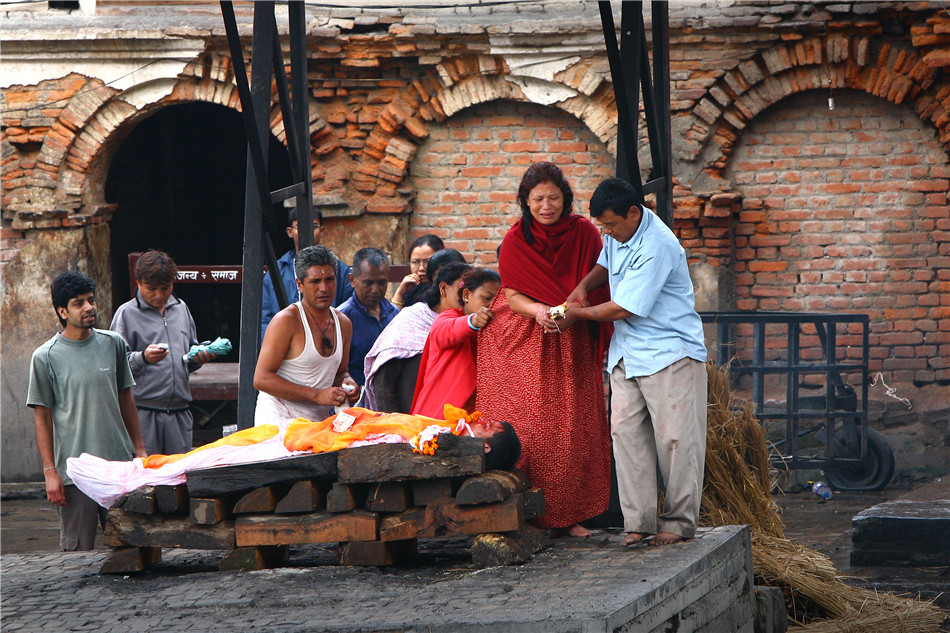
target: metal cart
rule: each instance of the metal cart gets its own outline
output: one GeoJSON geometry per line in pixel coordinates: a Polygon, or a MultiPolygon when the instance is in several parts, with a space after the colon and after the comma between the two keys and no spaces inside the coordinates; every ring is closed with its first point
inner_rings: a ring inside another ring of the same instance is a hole
{"type": "Polygon", "coordinates": [[[751,392],[758,419],[775,433],[773,421],[784,422],[784,432],[773,442],[772,465],[784,469],[822,469],[831,485],[838,490],[877,490],[886,486],[893,476],[895,467],[893,452],[883,435],[868,427],[869,342],[869,317],[863,314],[792,313],[776,312],[701,312],[703,322],[716,327],[715,355],[719,366],[728,366],[732,378],[751,377],[751,392]],[[737,348],[736,340],[750,340],[752,350],[737,348]],[[802,390],[825,390],[822,395],[801,395],[802,390]],[[857,382],[858,391],[844,380],[843,374],[857,382]],[[804,331],[813,327],[814,334],[804,331]]]}

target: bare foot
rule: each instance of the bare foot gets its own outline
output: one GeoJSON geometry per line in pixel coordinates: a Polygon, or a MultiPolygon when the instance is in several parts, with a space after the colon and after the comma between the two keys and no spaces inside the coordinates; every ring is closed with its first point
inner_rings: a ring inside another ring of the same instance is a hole
{"type": "Polygon", "coordinates": [[[569,536],[576,538],[587,538],[592,536],[592,532],[578,523],[576,523],[570,526],[559,528],[553,528],[549,530],[550,537],[569,536]]]}
{"type": "Polygon", "coordinates": [[[638,546],[646,543],[652,537],[647,533],[631,532],[627,533],[621,544],[622,549],[623,548],[638,546]]]}
{"type": "Polygon", "coordinates": [[[676,534],[665,532],[660,532],[650,541],[650,545],[655,546],[660,546],[678,543],[684,541],[683,537],[676,534]]]}

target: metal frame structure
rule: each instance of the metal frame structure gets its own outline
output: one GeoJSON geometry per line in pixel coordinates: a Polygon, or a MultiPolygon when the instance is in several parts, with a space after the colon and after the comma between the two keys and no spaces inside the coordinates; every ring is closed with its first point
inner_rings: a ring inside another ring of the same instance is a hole
{"type": "MultiPolygon", "coordinates": [[[[264,270],[265,259],[279,304],[282,308],[288,304],[269,233],[276,225],[272,204],[295,197],[300,247],[313,245],[312,216],[312,189],[309,138],[309,92],[307,83],[306,34],[305,6],[303,2],[288,2],[290,37],[291,81],[288,85],[275,15],[275,1],[255,1],[251,61],[252,80],[248,85],[243,49],[238,31],[232,1],[221,0],[220,4],[227,34],[248,144],[244,224],[244,247],[243,270],[264,270]],[[271,86],[274,79],[287,136],[293,185],[277,191],[270,191],[268,173],[268,144],[271,86]]],[[[247,274],[242,280],[238,407],[238,427],[252,427],[256,398],[253,381],[259,343],[262,294],[261,280],[255,275],[247,274]]]]}
{"type": "Polygon", "coordinates": [[[673,226],[672,203],[672,180],[669,60],[669,30],[668,3],[654,0],[651,4],[652,18],[652,80],[645,24],[643,18],[643,1],[621,2],[620,46],[618,44],[610,1],[599,1],[599,6],[607,53],[618,111],[617,176],[632,184],[642,197],[656,193],[656,212],[669,227],[673,226]],[[637,153],[640,89],[651,155],[653,179],[643,184],[637,153]]]}
{"type": "Polygon", "coordinates": [[[790,469],[854,467],[866,461],[868,454],[867,421],[868,417],[869,351],[869,317],[865,314],[838,314],[759,312],[703,312],[701,316],[704,323],[716,325],[717,363],[720,367],[728,367],[732,376],[750,375],[752,379],[752,400],[755,405],[757,418],[764,423],[774,420],[784,421],[784,439],[772,443],[779,452],[772,455],[773,465],[790,469]],[[766,330],[770,327],[786,329],[786,356],[784,360],[766,361],[766,340],[769,335],[766,330]],[[819,361],[802,360],[801,347],[802,327],[806,325],[814,326],[821,346],[823,359],[819,361]],[[860,329],[861,343],[858,356],[839,353],[838,327],[853,325],[860,329]],[[752,325],[752,358],[740,359],[737,354],[734,329],[735,325],[752,325]],[[825,454],[823,458],[802,456],[800,452],[799,438],[815,432],[824,440],[825,454]],[[766,401],[765,388],[769,376],[784,377],[785,406],[766,401]],[[803,377],[823,376],[824,395],[820,396],[802,396],[803,377]],[[859,394],[841,378],[843,373],[858,373],[860,377],[859,394]],[[807,428],[802,428],[807,421],[815,422],[807,428]]]}

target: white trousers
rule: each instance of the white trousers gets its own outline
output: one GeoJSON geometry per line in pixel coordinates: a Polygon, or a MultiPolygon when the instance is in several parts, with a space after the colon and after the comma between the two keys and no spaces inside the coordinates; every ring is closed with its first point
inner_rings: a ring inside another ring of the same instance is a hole
{"type": "Polygon", "coordinates": [[[705,363],[685,358],[650,376],[626,378],[622,360],[611,372],[611,430],[621,506],[625,531],[653,534],[666,531],[690,539],[696,534],[702,490],[706,437],[707,409],[707,376],[705,363]],[[661,514],[657,518],[658,466],[665,488],[665,499],[661,514]]]}

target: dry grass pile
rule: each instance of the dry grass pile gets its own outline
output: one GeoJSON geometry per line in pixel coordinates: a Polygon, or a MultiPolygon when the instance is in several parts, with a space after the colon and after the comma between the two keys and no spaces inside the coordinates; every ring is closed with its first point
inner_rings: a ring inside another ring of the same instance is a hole
{"type": "Polygon", "coordinates": [[[727,373],[709,364],[709,403],[705,473],[701,521],[705,526],[748,524],[751,530],[754,573],[761,583],[781,588],[785,594],[789,618],[801,626],[791,629],[798,633],[854,633],[872,631],[903,633],[937,632],[947,615],[930,603],[848,586],[840,580],[832,563],[825,555],[805,548],[785,538],[778,509],[772,498],[768,452],[761,428],[750,406],[733,412],[727,373]]]}

